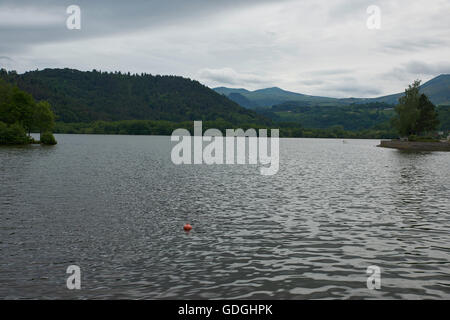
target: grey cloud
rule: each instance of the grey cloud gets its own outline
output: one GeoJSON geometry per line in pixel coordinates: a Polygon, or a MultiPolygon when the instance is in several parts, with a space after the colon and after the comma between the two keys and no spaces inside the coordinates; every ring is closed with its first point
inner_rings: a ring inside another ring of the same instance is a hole
{"type": "Polygon", "coordinates": [[[418,0],[412,0],[406,5],[398,0],[336,0],[330,2],[311,0],[156,0],[144,1],[42,0],[38,2],[29,0],[1,0],[0,5],[0,20],[2,10],[12,10],[4,21],[0,21],[0,55],[14,60],[0,59],[0,65],[21,71],[50,67],[69,67],[84,70],[96,69],[112,71],[116,70],[180,75],[197,79],[209,86],[231,85],[255,89],[276,86],[313,95],[355,96],[393,93],[403,89],[405,84],[417,77],[417,73],[431,75],[448,72],[448,64],[438,61],[446,61],[450,51],[450,38],[447,15],[450,3],[432,0],[425,6],[418,0]],[[382,30],[368,31],[365,24],[367,17],[366,8],[372,4],[380,5],[382,12],[382,30]],[[66,30],[66,7],[75,3],[81,7],[82,30],[66,30]],[[30,16],[31,9],[37,15],[28,21],[20,21],[30,16]],[[26,12],[17,14],[22,7],[26,12]]]}
{"type": "Polygon", "coordinates": [[[328,75],[337,75],[346,74],[350,73],[354,71],[354,69],[348,68],[340,68],[336,69],[332,69],[316,70],[308,72],[306,73],[313,75],[321,76],[328,75]]]}
{"type": "Polygon", "coordinates": [[[358,18],[360,17],[364,19],[367,15],[366,10],[368,6],[375,4],[373,0],[348,0],[343,2],[335,2],[334,6],[330,1],[328,12],[328,20],[333,21],[342,21],[343,19],[358,18]]]}
{"type": "Polygon", "coordinates": [[[232,0],[207,1],[203,0],[170,0],[134,1],[130,2],[115,0],[103,1],[79,0],[75,3],[80,6],[82,23],[81,30],[67,30],[65,23],[68,16],[65,9],[75,2],[71,0],[53,1],[48,0],[39,2],[26,0],[20,2],[7,0],[0,3],[0,10],[9,10],[12,15],[16,14],[21,19],[20,11],[32,11],[35,16],[30,18],[41,22],[47,18],[49,23],[42,23],[34,24],[28,21],[19,21],[15,20],[10,25],[2,24],[0,30],[0,52],[6,52],[23,51],[26,47],[35,44],[64,41],[72,41],[114,34],[118,34],[158,26],[176,26],[184,21],[197,19],[209,15],[259,4],[263,2],[270,2],[275,0],[248,0],[244,1],[232,0]]]}
{"type": "Polygon", "coordinates": [[[5,69],[9,70],[13,69],[14,63],[15,65],[15,60],[7,56],[0,56],[0,69],[5,69]]]}
{"type": "Polygon", "coordinates": [[[266,84],[263,77],[257,75],[245,73],[241,73],[237,72],[231,68],[211,69],[205,69],[199,70],[198,75],[201,79],[214,81],[218,83],[221,83],[229,85],[253,85],[257,84],[262,85],[266,84]]]}
{"type": "Polygon", "coordinates": [[[390,79],[398,80],[401,81],[405,81],[409,79],[410,77],[409,73],[403,68],[398,67],[394,67],[393,69],[388,72],[387,72],[380,74],[380,78],[389,80],[390,79]]]}
{"type": "Polygon", "coordinates": [[[404,66],[404,70],[409,73],[414,74],[437,75],[445,73],[450,73],[450,62],[429,63],[418,61],[412,61],[408,63],[404,66]]]}
{"type": "Polygon", "coordinates": [[[300,83],[305,85],[310,86],[320,85],[324,83],[324,81],[320,80],[303,80],[301,81],[300,82],[300,83]]]}
{"type": "Polygon", "coordinates": [[[407,40],[391,39],[384,42],[382,47],[383,51],[393,51],[410,52],[408,53],[419,51],[430,48],[437,48],[449,45],[449,41],[445,38],[420,38],[413,40],[407,40]]]}
{"type": "Polygon", "coordinates": [[[374,96],[381,95],[382,91],[369,85],[364,85],[352,83],[343,83],[341,84],[327,85],[328,90],[336,92],[339,95],[345,97],[351,96],[354,97],[361,97],[374,96]]]}
{"type": "Polygon", "coordinates": [[[413,60],[394,68],[380,76],[384,77],[388,79],[393,79],[403,81],[409,80],[423,76],[437,76],[441,74],[446,74],[450,73],[450,62],[441,62],[429,63],[421,61],[413,60]]]}

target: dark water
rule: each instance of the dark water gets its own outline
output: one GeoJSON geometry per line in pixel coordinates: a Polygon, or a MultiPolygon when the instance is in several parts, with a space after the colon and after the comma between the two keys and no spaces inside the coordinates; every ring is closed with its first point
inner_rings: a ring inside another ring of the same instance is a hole
{"type": "Polygon", "coordinates": [[[293,299],[316,298],[450,298],[450,153],[407,153],[375,147],[377,140],[347,140],[295,139],[282,139],[280,145],[280,170],[276,176],[261,176],[255,166],[174,166],[170,160],[170,137],[57,135],[58,145],[53,147],[0,148],[0,298],[130,298],[134,299],[191,298],[279,298],[293,299]],[[66,267],[73,264],[80,265],[82,274],[81,290],[67,290],[66,285],[66,267]],[[371,264],[381,267],[381,290],[369,290],[366,286],[366,270],[371,264]],[[187,220],[195,227],[188,235],[181,229],[187,220]]]}

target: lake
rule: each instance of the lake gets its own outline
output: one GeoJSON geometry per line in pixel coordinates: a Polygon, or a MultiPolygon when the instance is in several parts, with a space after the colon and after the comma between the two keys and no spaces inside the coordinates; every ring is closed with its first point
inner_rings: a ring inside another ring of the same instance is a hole
{"type": "Polygon", "coordinates": [[[57,298],[70,299],[230,299],[401,299],[450,299],[450,153],[438,152],[409,153],[377,147],[375,140],[305,139],[280,139],[280,168],[275,176],[262,176],[255,165],[173,165],[170,159],[171,137],[145,136],[56,135],[58,146],[0,147],[0,298],[51,299],[57,298]],[[81,290],[68,290],[66,285],[68,265],[78,265],[81,269],[81,290]],[[369,290],[366,284],[368,266],[378,266],[381,271],[381,290],[369,290]],[[194,227],[188,234],[182,228],[187,221],[194,227]]]}

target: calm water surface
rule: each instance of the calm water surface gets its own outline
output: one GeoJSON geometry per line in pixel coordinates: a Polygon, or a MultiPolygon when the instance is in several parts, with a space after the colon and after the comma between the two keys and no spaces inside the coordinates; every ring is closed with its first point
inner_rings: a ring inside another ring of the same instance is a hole
{"type": "Polygon", "coordinates": [[[408,153],[375,147],[378,141],[366,140],[298,139],[280,139],[280,170],[276,176],[261,176],[256,166],[174,166],[170,160],[171,143],[169,137],[128,136],[56,135],[59,144],[53,147],[0,147],[0,298],[129,298],[133,299],[224,298],[310,299],[331,298],[429,298],[433,299],[450,298],[450,153],[408,153]],[[72,264],[80,265],[82,274],[82,289],[70,291],[66,287],[66,267],[72,264]],[[368,290],[366,268],[372,264],[381,267],[382,289],[373,291],[368,290]],[[181,228],[187,220],[194,226],[193,232],[185,233],[181,228]]]}

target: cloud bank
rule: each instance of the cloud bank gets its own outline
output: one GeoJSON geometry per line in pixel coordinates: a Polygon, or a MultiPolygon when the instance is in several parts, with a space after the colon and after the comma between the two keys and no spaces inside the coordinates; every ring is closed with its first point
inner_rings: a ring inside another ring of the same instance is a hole
{"type": "Polygon", "coordinates": [[[450,2],[445,0],[413,1],[399,0],[379,0],[375,2],[363,0],[264,0],[226,0],[206,1],[202,0],[104,1],[78,0],[81,11],[81,30],[68,30],[65,25],[66,9],[73,1],[15,1],[5,0],[0,3],[0,66],[21,72],[49,67],[66,67],[89,70],[144,72],[155,74],[176,74],[196,79],[209,86],[227,86],[254,89],[276,86],[289,90],[307,94],[340,97],[369,97],[399,92],[415,79],[428,80],[442,73],[450,73],[448,58],[450,54],[450,2]],[[381,29],[371,30],[367,28],[367,6],[377,4],[381,11],[381,29]]]}

